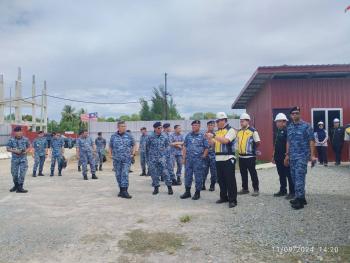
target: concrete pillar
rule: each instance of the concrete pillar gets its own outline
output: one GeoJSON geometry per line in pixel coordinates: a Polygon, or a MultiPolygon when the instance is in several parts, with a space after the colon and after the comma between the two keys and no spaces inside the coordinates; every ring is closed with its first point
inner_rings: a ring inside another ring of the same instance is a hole
{"type": "Polygon", "coordinates": [[[33,96],[32,101],[32,131],[36,131],[36,100],[35,96],[36,96],[35,78],[35,75],[33,75],[32,80],[32,98],[33,96]]]}
{"type": "Polygon", "coordinates": [[[4,86],[3,75],[0,75],[0,124],[3,124],[5,121],[5,98],[4,86]]]}
{"type": "Polygon", "coordinates": [[[14,101],[15,111],[15,122],[16,124],[20,124],[22,121],[21,110],[21,106],[22,104],[20,100],[22,97],[22,88],[21,73],[21,69],[19,66],[18,71],[18,79],[16,80],[15,91],[15,100],[17,101],[14,101]]]}

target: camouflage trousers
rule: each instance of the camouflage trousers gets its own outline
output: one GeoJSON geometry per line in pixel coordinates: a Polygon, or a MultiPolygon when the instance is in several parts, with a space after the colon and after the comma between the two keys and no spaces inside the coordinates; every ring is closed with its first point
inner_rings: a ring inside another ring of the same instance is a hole
{"type": "Polygon", "coordinates": [[[294,185],[295,193],[295,197],[298,198],[304,198],[305,196],[305,180],[307,172],[307,166],[308,160],[303,158],[299,158],[301,159],[290,160],[290,169],[291,175],[294,185]]]}
{"type": "Polygon", "coordinates": [[[45,162],[45,155],[40,156],[35,154],[34,159],[33,174],[36,174],[37,169],[39,166],[39,173],[42,173],[44,164],[45,162]]]}
{"type": "Polygon", "coordinates": [[[28,167],[28,162],[26,157],[22,157],[20,158],[12,158],[11,163],[11,173],[13,178],[13,182],[15,183],[22,184],[24,183],[25,177],[28,167]]]}
{"type": "Polygon", "coordinates": [[[113,159],[113,165],[117,182],[120,188],[121,187],[129,187],[129,174],[131,163],[131,159],[129,160],[125,160],[113,159]]]}

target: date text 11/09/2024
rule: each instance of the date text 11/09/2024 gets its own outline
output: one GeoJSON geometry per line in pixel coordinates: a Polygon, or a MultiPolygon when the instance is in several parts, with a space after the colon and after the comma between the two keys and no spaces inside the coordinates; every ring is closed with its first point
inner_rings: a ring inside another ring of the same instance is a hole
{"type": "Polygon", "coordinates": [[[272,249],[274,253],[285,254],[285,253],[300,254],[311,253],[319,251],[320,252],[336,254],[339,253],[339,248],[330,246],[331,247],[325,247],[321,246],[317,247],[313,246],[309,247],[305,246],[284,246],[280,247],[276,246],[273,246],[272,249]]]}

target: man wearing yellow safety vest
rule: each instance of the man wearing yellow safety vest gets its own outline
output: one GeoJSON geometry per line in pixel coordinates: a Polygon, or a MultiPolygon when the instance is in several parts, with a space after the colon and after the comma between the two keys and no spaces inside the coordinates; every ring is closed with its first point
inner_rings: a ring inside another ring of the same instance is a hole
{"type": "Polygon", "coordinates": [[[227,116],[224,112],[218,112],[216,116],[216,121],[218,130],[213,135],[210,131],[206,133],[206,137],[211,145],[215,145],[215,154],[217,175],[217,179],[219,184],[220,190],[220,199],[216,203],[220,204],[227,202],[230,209],[237,205],[237,188],[235,174],[235,169],[236,159],[235,155],[234,142],[236,138],[236,131],[228,125],[227,116]]]}
{"type": "Polygon", "coordinates": [[[256,129],[250,126],[250,117],[248,113],[243,113],[240,117],[240,124],[241,128],[237,134],[237,139],[238,145],[237,145],[239,156],[239,161],[240,171],[242,179],[242,190],[238,194],[249,194],[248,183],[248,170],[251,177],[254,193],[253,191],[252,196],[259,196],[259,182],[257,173],[256,168],[256,158],[257,148],[260,143],[260,138],[258,133],[256,129]]]}

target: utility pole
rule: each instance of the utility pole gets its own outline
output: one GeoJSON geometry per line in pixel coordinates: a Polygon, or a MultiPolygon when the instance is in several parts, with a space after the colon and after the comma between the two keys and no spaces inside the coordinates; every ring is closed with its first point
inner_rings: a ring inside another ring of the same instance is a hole
{"type": "Polygon", "coordinates": [[[167,73],[165,73],[165,89],[164,96],[165,112],[164,110],[165,114],[165,120],[168,120],[168,111],[167,94],[168,96],[167,91],[167,73]]]}

